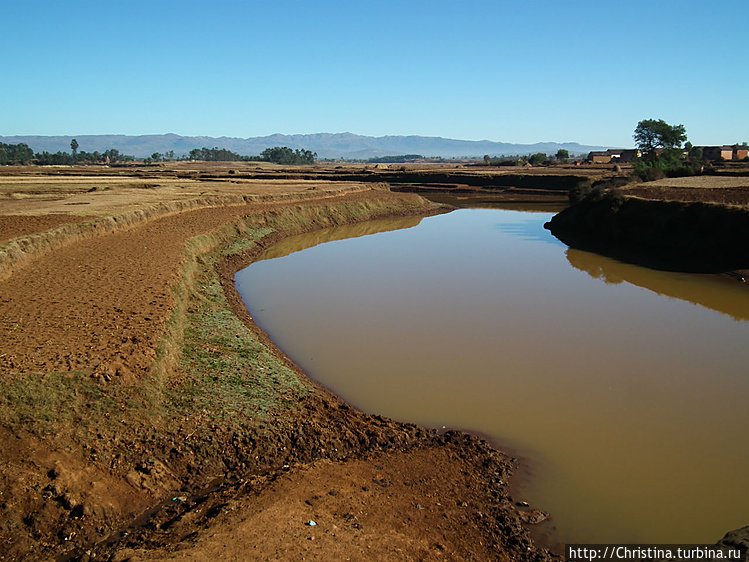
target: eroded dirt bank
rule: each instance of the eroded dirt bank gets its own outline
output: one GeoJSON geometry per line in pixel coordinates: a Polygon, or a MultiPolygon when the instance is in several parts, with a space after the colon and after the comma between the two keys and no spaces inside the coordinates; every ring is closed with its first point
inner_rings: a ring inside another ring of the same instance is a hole
{"type": "MultiPolygon", "coordinates": [[[[571,247],[592,251],[627,261],[659,269],[708,273],[720,273],[749,269],[749,214],[745,205],[728,205],[697,200],[682,200],[646,199],[640,197],[651,192],[644,190],[610,190],[606,192],[593,194],[554,216],[546,226],[556,237],[571,247]],[[640,196],[629,195],[630,191],[640,196]]],[[[704,195],[694,190],[689,190],[692,196],[704,195]]],[[[738,197],[741,192],[737,190],[734,197],[738,197]]]]}
{"type": "Polygon", "coordinates": [[[72,241],[24,262],[0,284],[1,394],[0,559],[162,560],[167,559],[381,559],[540,559],[547,555],[534,548],[520,522],[541,515],[515,505],[505,490],[513,462],[475,438],[459,433],[437,435],[423,428],[357,412],[304,376],[255,326],[233,288],[232,274],[269,244],[287,234],[385,216],[429,214],[437,210],[419,197],[362,188],[286,202],[243,202],[168,214],[72,241]]]}

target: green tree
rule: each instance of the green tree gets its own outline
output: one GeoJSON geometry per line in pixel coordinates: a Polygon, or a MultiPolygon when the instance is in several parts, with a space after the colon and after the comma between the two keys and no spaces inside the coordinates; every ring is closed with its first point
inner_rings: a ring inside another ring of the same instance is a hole
{"type": "Polygon", "coordinates": [[[314,164],[317,154],[305,149],[299,149],[293,150],[287,147],[275,147],[265,149],[260,156],[262,160],[275,163],[288,165],[305,164],[314,164]]]}
{"type": "Polygon", "coordinates": [[[77,155],[77,151],[79,147],[78,141],[75,138],[71,140],[70,146],[74,157],[77,155]]]}
{"type": "Polygon", "coordinates": [[[693,147],[688,148],[688,156],[691,161],[696,162],[701,162],[704,160],[703,149],[699,147],[695,147],[691,146],[693,147]]]}
{"type": "Polygon", "coordinates": [[[530,156],[528,160],[529,164],[534,165],[541,165],[549,159],[545,153],[537,153],[530,156]]]}
{"type": "Polygon", "coordinates": [[[23,143],[15,144],[10,144],[0,143],[0,165],[24,165],[30,163],[34,156],[33,150],[27,145],[23,143]]]}
{"type": "Polygon", "coordinates": [[[105,160],[108,159],[110,163],[115,163],[123,158],[122,157],[117,149],[109,149],[103,153],[101,157],[105,160]]]}
{"type": "Polygon", "coordinates": [[[45,151],[41,153],[37,153],[35,157],[38,165],[72,165],[74,162],[73,156],[66,152],[59,151],[53,155],[45,151]]]}
{"type": "Polygon", "coordinates": [[[565,149],[559,149],[556,154],[555,156],[558,161],[565,162],[569,159],[569,151],[565,149]]]}
{"type": "MultiPolygon", "coordinates": [[[[205,147],[198,149],[192,149],[189,153],[188,160],[205,161],[248,161],[252,159],[249,157],[243,156],[226,149],[215,147],[211,149],[205,147]]],[[[173,156],[173,151],[170,151],[170,157],[171,159],[173,156]]]]}
{"type": "Polygon", "coordinates": [[[684,161],[683,153],[681,146],[687,139],[686,131],[684,125],[670,125],[662,120],[647,119],[639,122],[633,136],[637,147],[643,154],[642,158],[636,159],[634,169],[636,174],[646,181],[656,180],[666,176],[675,177],[700,173],[701,167],[696,151],[692,148],[689,161],[684,161]]]}
{"type": "Polygon", "coordinates": [[[687,138],[684,125],[676,125],[672,126],[661,120],[648,119],[640,121],[635,129],[633,137],[637,148],[642,151],[647,159],[653,159],[659,149],[668,150],[679,148],[687,138]]]}

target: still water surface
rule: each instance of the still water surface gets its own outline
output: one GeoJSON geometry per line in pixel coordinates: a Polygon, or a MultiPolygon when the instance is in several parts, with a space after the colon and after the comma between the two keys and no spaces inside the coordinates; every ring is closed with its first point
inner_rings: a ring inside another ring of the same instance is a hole
{"type": "Polygon", "coordinates": [[[422,220],[389,221],[327,231],[326,236],[297,237],[271,249],[268,257],[288,255],[257,262],[236,275],[238,289],[255,320],[306,373],[361,410],[433,427],[454,427],[478,432],[521,455],[532,471],[517,494],[554,516],[547,529],[560,542],[714,543],[727,531],[749,524],[749,288],[710,277],[653,271],[567,248],[542,228],[552,214],[470,208],[422,220]]]}

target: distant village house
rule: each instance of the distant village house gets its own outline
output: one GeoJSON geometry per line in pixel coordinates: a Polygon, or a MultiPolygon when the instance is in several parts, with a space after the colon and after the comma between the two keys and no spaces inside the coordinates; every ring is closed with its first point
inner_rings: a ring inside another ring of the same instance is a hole
{"type": "Polygon", "coordinates": [[[635,149],[609,149],[606,151],[598,151],[590,152],[588,156],[588,161],[595,164],[624,163],[631,163],[636,158],[640,156],[640,151],[635,149]]]}
{"type": "MultiPolygon", "coordinates": [[[[736,161],[749,160],[749,146],[742,145],[727,146],[706,146],[694,147],[693,150],[699,150],[705,160],[712,161],[736,161]]],[[[631,149],[627,150],[617,149],[609,149],[605,151],[598,151],[590,152],[588,156],[588,162],[595,164],[630,163],[636,158],[641,156],[640,150],[631,149]]]]}
{"type": "Polygon", "coordinates": [[[749,146],[745,145],[735,145],[731,146],[725,145],[723,146],[714,146],[694,147],[702,151],[701,152],[704,159],[712,161],[740,161],[749,159],[749,146]]]}
{"type": "Polygon", "coordinates": [[[702,147],[694,147],[701,150],[703,158],[709,161],[729,160],[733,160],[733,147],[729,146],[706,146],[702,147]]]}

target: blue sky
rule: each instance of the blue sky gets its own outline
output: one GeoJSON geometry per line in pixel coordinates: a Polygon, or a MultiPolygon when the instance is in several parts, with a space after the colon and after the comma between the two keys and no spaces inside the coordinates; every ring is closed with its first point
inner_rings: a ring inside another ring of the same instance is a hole
{"type": "Polygon", "coordinates": [[[0,79],[0,135],[160,134],[244,137],[283,133],[349,132],[366,135],[417,135],[523,143],[549,141],[631,147],[633,130],[640,119],[654,118],[685,125],[690,141],[704,145],[749,141],[749,3],[745,0],[703,1],[471,1],[238,1],[75,1],[0,1],[0,33],[4,53],[0,79]]]}

